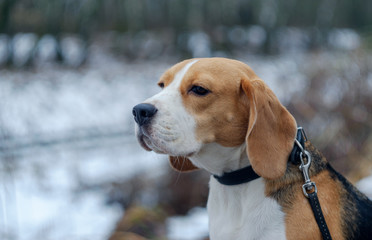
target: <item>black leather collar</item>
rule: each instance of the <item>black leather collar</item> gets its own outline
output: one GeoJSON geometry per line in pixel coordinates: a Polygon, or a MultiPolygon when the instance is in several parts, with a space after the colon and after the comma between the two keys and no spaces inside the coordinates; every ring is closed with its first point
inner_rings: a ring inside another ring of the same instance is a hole
{"type": "MultiPolygon", "coordinates": [[[[254,180],[260,177],[260,176],[255,173],[251,165],[246,167],[242,168],[231,172],[225,173],[221,176],[213,175],[216,180],[220,183],[224,185],[232,186],[233,185],[237,185],[249,182],[254,180]]],[[[295,143],[294,142],[294,146],[289,156],[289,157],[288,161],[293,164],[297,165],[301,163],[300,160],[300,156],[301,150],[299,146],[295,143]]],[[[304,144],[307,139],[306,135],[302,127],[298,127],[296,136],[296,140],[304,147],[304,144]]]]}
{"type": "Polygon", "coordinates": [[[213,175],[216,180],[221,184],[230,186],[233,185],[237,185],[249,182],[254,180],[260,177],[260,176],[256,174],[251,166],[247,166],[247,167],[240,169],[231,172],[225,173],[221,176],[213,175]]]}

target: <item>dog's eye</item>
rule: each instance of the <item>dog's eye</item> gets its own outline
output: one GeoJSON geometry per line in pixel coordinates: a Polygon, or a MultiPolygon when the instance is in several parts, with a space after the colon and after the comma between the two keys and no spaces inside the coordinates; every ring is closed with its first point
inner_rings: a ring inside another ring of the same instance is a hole
{"type": "Polygon", "coordinates": [[[162,83],[158,83],[158,86],[163,89],[164,87],[164,83],[160,82],[162,83]]]}
{"type": "Polygon", "coordinates": [[[203,96],[207,95],[210,91],[200,86],[198,86],[194,85],[194,87],[193,85],[189,91],[190,92],[192,92],[196,94],[196,95],[203,96]]]}

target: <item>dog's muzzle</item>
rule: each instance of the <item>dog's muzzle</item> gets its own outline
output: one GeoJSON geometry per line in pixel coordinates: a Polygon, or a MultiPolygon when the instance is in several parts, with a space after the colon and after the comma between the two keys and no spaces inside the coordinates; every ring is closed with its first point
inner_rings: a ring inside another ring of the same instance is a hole
{"type": "Polygon", "coordinates": [[[154,105],[145,103],[142,103],[137,105],[133,108],[132,113],[134,117],[135,122],[136,122],[138,127],[136,129],[136,136],[138,141],[143,148],[148,151],[157,150],[160,154],[162,151],[158,150],[159,149],[154,146],[153,140],[151,140],[151,134],[149,128],[150,123],[153,118],[158,110],[154,105]]]}

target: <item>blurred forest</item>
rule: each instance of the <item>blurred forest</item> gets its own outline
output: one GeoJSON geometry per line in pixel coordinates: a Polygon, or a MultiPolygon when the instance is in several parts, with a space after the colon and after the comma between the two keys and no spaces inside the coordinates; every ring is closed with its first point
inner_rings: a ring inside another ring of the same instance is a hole
{"type": "Polygon", "coordinates": [[[249,0],[233,0],[229,1],[219,0],[151,0],[82,0],[78,1],[62,0],[0,0],[0,47],[0,65],[31,65],[34,57],[48,51],[43,49],[47,42],[54,49],[49,51],[55,60],[70,63],[75,66],[83,64],[89,53],[88,48],[91,42],[96,40],[98,35],[110,36],[110,48],[119,54],[125,55],[131,60],[138,58],[155,58],[165,54],[178,54],[182,57],[224,55],[230,55],[235,51],[249,50],[254,53],[275,54],[283,50],[281,44],[289,40],[289,44],[299,45],[306,50],[333,47],[354,48],[353,43],[345,43],[344,39],[338,40],[340,34],[350,38],[355,38],[352,32],[332,31],[336,29],[352,29],[363,35],[369,45],[371,41],[372,4],[369,0],[341,1],[330,0],[305,2],[297,0],[249,0]],[[19,53],[18,47],[25,48],[24,53],[19,53]],[[24,59],[18,60],[18,55],[25,54],[24,59]],[[78,49],[73,53],[71,45],[78,49]],[[18,33],[32,33],[25,36],[18,33]]]}
{"type": "Polygon", "coordinates": [[[166,157],[147,153],[137,145],[133,131],[132,107],[157,92],[156,81],[168,67],[186,58],[220,56],[238,59],[248,64],[269,85],[307,133],[308,137],[323,153],[336,169],[372,197],[372,160],[372,0],[316,0],[312,1],[288,0],[0,0],[0,239],[10,240],[27,239],[85,239],[140,240],[147,239],[200,240],[208,238],[205,204],[207,199],[209,175],[204,170],[182,175],[168,168],[166,157]]]}

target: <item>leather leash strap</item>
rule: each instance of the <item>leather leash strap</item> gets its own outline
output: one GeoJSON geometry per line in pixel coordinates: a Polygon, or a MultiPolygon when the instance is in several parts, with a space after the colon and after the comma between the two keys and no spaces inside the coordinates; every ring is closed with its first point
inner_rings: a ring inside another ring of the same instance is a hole
{"type": "Polygon", "coordinates": [[[310,180],[309,171],[311,163],[311,154],[305,150],[305,143],[307,139],[306,135],[302,127],[299,127],[297,133],[294,150],[296,153],[291,152],[291,156],[293,156],[292,160],[291,162],[295,164],[298,162],[301,162],[300,169],[303,173],[304,178],[305,182],[302,187],[304,195],[308,198],[311,207],[316,221],[322,236],[324,240],[332,240],[330,233],[323,214],[317,194],[317,188],[315,183],[310,180]],[[293,158],[298,158],[299,156],[299,160],[293,159],[293,158]],[[307,161],[306,163],[304,162],[305,158],[307,161]]]}
{"type": "Polygon", "coordinates": [[[324,240],[330,240],[332,239],[328,228],[320,205],[319,200],[317,196],[317,194],[315,191],[312,193],[308,193],[308,198],[314,215],[319,228],[321,233],[324,240]]]}

